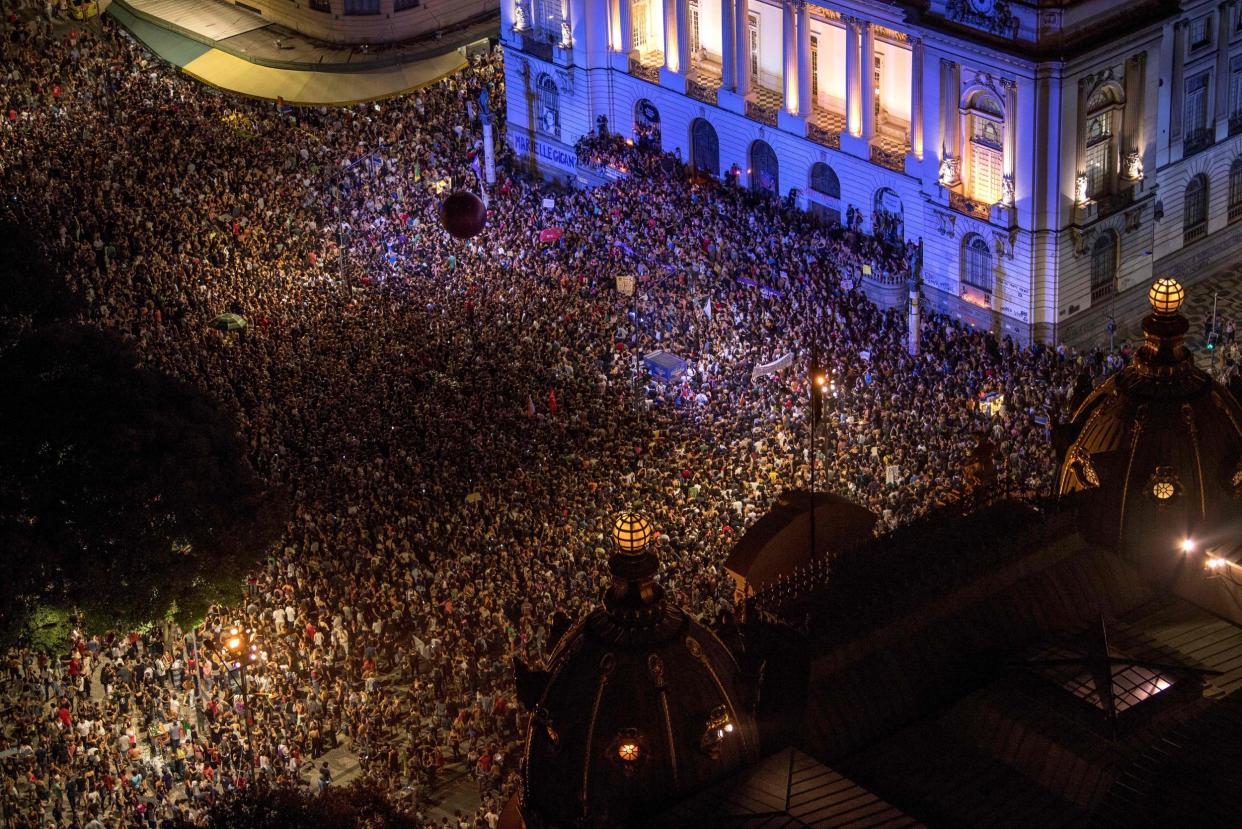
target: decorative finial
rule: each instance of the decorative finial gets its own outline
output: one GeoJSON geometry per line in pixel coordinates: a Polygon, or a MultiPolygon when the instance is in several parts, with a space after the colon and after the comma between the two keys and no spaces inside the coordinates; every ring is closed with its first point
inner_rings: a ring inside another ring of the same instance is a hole
{"type": "Polygon", "coordinates": [[[1184,288],[1175,280],[1168,277],[1159,278],[1152,286],[1148,295],[1149,301],[1155,314],[1161,317],[1171,317],[1177,315],[1185,296],[1184,288]]]}
{"type": "Polygon", "coordinates": [[[651,540],[653,533],[652,524],[644,517],[634,512],[622,512],[615,517],[612,530],[613,541],[622,553],[631,555],[640,552],[651,540]]]}

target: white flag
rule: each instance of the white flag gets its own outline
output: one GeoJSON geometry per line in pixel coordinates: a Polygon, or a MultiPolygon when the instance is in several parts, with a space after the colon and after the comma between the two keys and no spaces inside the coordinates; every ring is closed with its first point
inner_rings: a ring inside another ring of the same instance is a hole
{"type": "Polygon", "coordinates": [[[713,319],[711,300],[709,295],[703,308],[704,312],[709,321],[713,319]]]}

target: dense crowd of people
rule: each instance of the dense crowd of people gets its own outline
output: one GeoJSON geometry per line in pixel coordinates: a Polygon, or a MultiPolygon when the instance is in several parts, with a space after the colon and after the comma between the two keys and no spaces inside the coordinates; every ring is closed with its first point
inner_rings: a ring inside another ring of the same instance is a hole
{"type": "Polygon", "coordinates": [[[731,583],[720,566],[729,547],[783,489],[807,485],[814,460],[818,487],[857,500],[890,529],[960,495],[960,463],[978,431],[991,435],[1006,488],[1037,492],[1048,487],[1053,465],[1047,425],[1062,414],[1075,379],[1117,368],[1116,358],[1013,344],[933,316],[923,322],[921,354],[908,355],[904,317],[875,308],[859,290],[863,264],[906,268],[911,248],[814,222],[809,216],[734,188],[689,178],[655,151],[604,138],[584,149],[627,174],[601,187],[568,191],[525,176],[503,144],[485,232],[463,244],[441,230],[437,208],[449,187],[477,188],[478,93],[504,101],[500,56],[477,57],[464,72],[403,98],[347,108],[286,111],[212,92],[158,63],[110,21],[80,29],[53,28],[30,0],[4,24],[0,182],[5,216],[31,228],[83,303],[82,319],[133,341],[147,363],[212,390],[239,418],[254,467],[295,504],[281,545],[251,579],[243,606],[214,609],[194,632],[159,625],[143,633],[76,634],[59,654],[14,650],[4,660],[3,806],[19,826],[151,826],[177,813],[194,817],[223,792],[262,781],[320,780],[324,753],[341,744],[359,757],[364,772],[421,815],[449,768],[477,779],[482,806],[459,827],[491,826],[515,782],[523,724],[509,673],[513,655],[535,663],[548,652],[552,612],[585,613],[605,582],[608,516],[625,507],[645,513],[658,529],[664,580],[677,602],[708,618],[731,605],[731,583]],[[250,668],[248,698],[220,645],[233,625],[251,630],[260,657],[250,668]],[[667,382],[646,373],[637,357],[659,348],[687,359],[685,375],[667,382]],[[811,452],[809,375],[814,369],[831,377],[811,452]],[[247,317],[245,336],[207,327],[224,310],[247,317]],[[789,354],[793,365],[760,377],[753,370],[789,354]],[[637,277],[634,295],[618,290],[617,276],[637,277]]]}

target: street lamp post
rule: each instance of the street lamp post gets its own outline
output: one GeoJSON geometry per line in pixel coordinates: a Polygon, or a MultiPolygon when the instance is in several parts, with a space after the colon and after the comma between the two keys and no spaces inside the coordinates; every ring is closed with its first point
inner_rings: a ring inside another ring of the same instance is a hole
{"type": "Polygon", "coordinates": [[[253,643],[250,630],[233,626],[224,641],[226,654],[230,657],[235,657],[234,669],[239,671],[243,705],[243,719],[245,726],[250,773],[252,787],[257,785],[254,749],[251,720],[252,712],[248,693],[246,668],[248,663],[257,659],[257,646],[253,643]]]}

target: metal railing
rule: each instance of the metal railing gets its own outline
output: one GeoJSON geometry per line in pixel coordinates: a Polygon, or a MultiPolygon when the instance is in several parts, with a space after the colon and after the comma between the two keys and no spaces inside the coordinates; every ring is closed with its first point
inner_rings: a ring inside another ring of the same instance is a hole
{"type": "Polygon", "coordinates": [[[955,191],[949,191],[949,205],[952,210],[984,220],[989,220],[991,211],[990,205],[975,201],[963,194],[955,191]]]}
{"type": "Polygon", "coordinates": [[[904,155],[888,150],[878,145],[872,144],[869,149],[869,157],[871,162],[890,170],[897,172],[904,172],[905,160],[904,155]]]}
{"type": "Polygon", "coordinates": [[[1212,146],[1214,142],[1214,128],[1209,127],[1192,130],[1187,132],[1183,145],[1183,158],[1187,158],[1212,146]]]}
{"type": "Polygon", "coordinates": [[[686,84],[686,94],[689,98],[716,106],[718,101],[718,91],[719,87],[712,86],[693,79],[687,79],[686,84]]]}
{"type": "Polygon", "coordinates": [[[637,58],[631,57],[629,60],[629,74],[640,79],[653,83],[659,83],[659,67],[655,66],[648,66],[644,64],[637,58]]]}
{"type": "Polygon", "coordinates": [[[522,33],[522,51],[547,62],[551,62],[553,58],[553,45],[548,39],[546,33],[538,30],[532,30],[522,33]]]}
{"type": "Polygon", "coordinates": [[[773,127],[777,126],[778,114],[779,108],[774,106],[768,106],[753,100],[747,100],[745,106],[745,113],[748,118],[773,127]]]}
{"type": "Polygon", "coordinates": [[[807,139],[826,147],[833,149],[839,150],[841,145],[841,134],[839,131],[827,129],[813,123],[807,123],[806,134],[807,139]]]}

